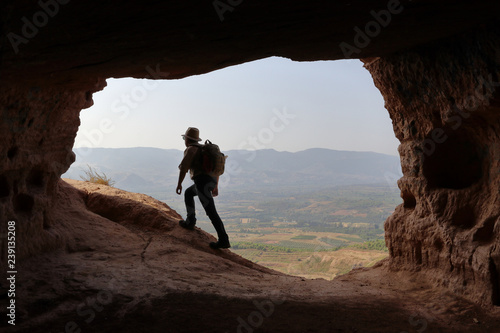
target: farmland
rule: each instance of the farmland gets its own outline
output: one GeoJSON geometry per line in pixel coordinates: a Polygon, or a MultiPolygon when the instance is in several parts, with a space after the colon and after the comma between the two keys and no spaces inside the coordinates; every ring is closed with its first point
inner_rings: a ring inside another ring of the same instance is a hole
{"type": "MultiPolygon", "coordinates": [[[[389,255],[385,247],[383,223],[401,201],[398,191],[386,185],[358,185],[340,187],[310,192],[302,192],[296,189],[290,192],[297,193],[292,196],[284,192],[254,192],[222,194],[217,200],[217,205],[232,244],[231,250],[243,257],[278,271],[308,278],[321,278],[330,279],[347,272],[356,267],[368,267],[389,255]]],[[[202,212],[198,220],[198,226],[205,230],[214,234],[213,228],[202,212]]],[[[185,210],[180,206],[179,211],[185,210]]]]}
{"type": "MultiPolygon", "coordinates": [[[[331,279],[339,275],[344,274],[356,267],[367,267],[371,266],[388,255],[381,233],[378,240],[364,241],[359,235],[346,234],[333,232],[305,232],[295,227],[295,223],[276,222],[277,227],[267,225],[259,228],[259,222],[251,226],[246,223],[244,228],[237,224],[227,224],[227,230],[231,237],[232,251],[245,258],[267,267],[285,273],[310,278],[318,278],[331,279]]],[[[209,227],[205,221],[200,227],[209,227]]]]}

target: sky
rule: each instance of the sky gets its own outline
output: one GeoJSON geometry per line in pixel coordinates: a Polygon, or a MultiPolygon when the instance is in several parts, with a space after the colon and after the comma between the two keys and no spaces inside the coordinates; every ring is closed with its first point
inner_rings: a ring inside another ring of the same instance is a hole
{"type": "Polygon", "coordinates": [[[181,136],[190,126],[199,128],[201,137],[219,145],[222,151],[237,149],[271,149],[294,152],[312,148],[325,148],[337,150],[368,151],[396,155],[399,142],[394,135],[392,124],[380,93],[374,85],[370,74],[359,60],[296,62],[283,58],[272,57],[178,80],[152,80],[127,78],[107,80],[107,87],[93,95],[94,105],[80,113],[81,123],[75,142],[75,147],[103,147],[112,148],[135,147],[151,147],[184,150],[185,146],[181,136]]]}

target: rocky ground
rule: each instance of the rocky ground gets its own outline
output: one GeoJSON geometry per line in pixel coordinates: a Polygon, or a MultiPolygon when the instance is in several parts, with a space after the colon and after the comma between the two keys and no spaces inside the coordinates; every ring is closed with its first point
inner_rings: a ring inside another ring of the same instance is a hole
{"type": "MultiPolygon", "coordinates": [[[[227,250],[212,250],[207,245],[214,237],[197,228],[191,232],[176,225],[180,216],[163,203],[145,195],[132,193],[105,186],[69,180],[59,182],[59,196],[55,219],[59,223],[53,226],[58,235],[66,234],[64,249],[50,251],[23,261],[18,267],[16,326],[12,326],[4,319],[0,323],[2,332],[283,332],[500,332],[500,309],[480,307],[452,294],[448,290],[432,288],[418,272],[390,272],[385,261],[369,269],[357,269],[332,281],[317,279],[311,280],[287,275],[259,266],[227,250]]],[[[1,303],[1,316],[5,318],[6,298],[1,303]]]]}

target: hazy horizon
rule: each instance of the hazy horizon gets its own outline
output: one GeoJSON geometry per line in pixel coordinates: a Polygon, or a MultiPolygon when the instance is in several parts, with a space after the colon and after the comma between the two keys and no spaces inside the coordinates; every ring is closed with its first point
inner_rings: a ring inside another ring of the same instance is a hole
{"type": "MultiPolygon", "coordinates": [[[[253,152],[234,150],[223,151],[228,157],[225,173],[221,176],[220,183],[223,188],[229,188],[237,190],[264,189],[278,190],[282,187],[297,186],[303,190],[307,188],[316,189],[337,185],[384,183],[390,186],[395,186],[395,180],[401,177],[401,169],[398,157],[381,153],[369,152],[342,151],[322,148],[318,149],[309,149],[299,152],[279,152],[273,149],[267,149],[253,152]]],[[[77,156],[76,160],[64,176],[68,178],[79,179],[83,171],[90,166],[96,170],[104,173],[116,181],[118,187],[135,192],[140,191],[161,192],[168,188],[174,188],[178,178],[178,166],[183,154],[182,150],[148,147],[111,148],[78,148],[74,150],[77,156]]]]}
{"type": "MultiPolygon", "coordinates": [[[[335,149],[327,148],[316,147],[307,148],[302,150],[297,151],[293,151],[279,150],[272,148],[267,148],[254,150],[244,149],[221,149],[222,152],[241,151],[245,151],[254,152],[270,150],[275,151],[281,153],[298,153],[303,152],[308,150],[319,149],[324,149],[332,151],[342,152],[365,153],[372,153],[386,155],[395,157],[399,157],[399,154],[390,154],[382,153],[371,151],[360,151],[335,149]]],[[[169,150],[184,151],[185,147],[181,149],[177,148],[166,148],[147,146],[132,146],[130,147],[73,147],[73,149],[89,149],[87,148],[94,149],[134,149],[139,148],[169,150]]],[[[212,142],[216,144],[218,142],[212,142]]]]}
{"type": "Polygon", "coordinates": [[[178,80],[108,79],[104,90],[93,95],[94,106],[80,112],[81,124],[75,142],[75,147],[107,147],[112,148],[147,147],[184,150],[184,145],[181,136],[189,126],[199,127],[202,140],[209,139],[220,146],[222,150],[236,150],[273,149],[277,151],[297,152],[312,148],[324,148],[342,151],[376,152],[396,156],[399,143],[393,132],[392,124],[380,93],[376,88],[370,75],[359,60],[296,62],[282,58],[272,57],[178,80]]]}

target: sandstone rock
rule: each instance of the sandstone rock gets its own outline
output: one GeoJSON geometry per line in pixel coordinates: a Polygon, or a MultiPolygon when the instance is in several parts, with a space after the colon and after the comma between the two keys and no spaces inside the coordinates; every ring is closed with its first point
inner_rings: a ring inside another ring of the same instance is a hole
{"type": "MultiPolygon", "coordinates": [[[[476,2],[435,1],[401,1],[402,11],[393,11],[388,25],[372,31],[371,36],[361,37],[379,14],[395,1],[309,1],[234,1],[222,19],[211,1],[197,3],[177,1],[130,1],[117,4],[98,1],[39,1],[20,0],[0,3],[0,151],[0,234],[6,234],[8,220],[17,221],[17,252],[19,261],[35,263],[42,258],[49,261],[60,252],[80,253],[101,250],[105,241],[117,244],[120,251],[142,251],[145,245],[141,237],[124,231],[135,228],[157,228],[170,213],[164,207],[142,208],[129,217],[111,205],[114,199],[94,191],[83,199],[65,195],[72,191],[59,182],[59,177],[73,161],[72,147],[79,123],[79,111],[92,105],[92,94],[104,87],[106,77],[135,77],[155,79],[180,78],[274,55],[297,60],[332,60],[347,57],[340,46],[344,41],[358,50],[348,56],[365,59],[376,84],[384,96],[398,138],[404,176],[399,182],[404,203],[386,223],[386,239],[391,252],[390,267],[394,270],[421,271],[422,276],[431,276],[433,282],[483,304],[499,304],[499,150],[498,42],[499,2],[495,0],[476,2]],[[142,213],[151,217],[148,223],[134,224],[142,213]],[[88,240],[88,228],[96,228],[95,239],[88,240]]],[[[59,279],[77,266],[68,263],[70,256],[53,272],[59,279]]],[[[6,240],[1,238],[0,270],[6,272],[6,240]]],[[[80,277],[66,288],[83,288],[86,278],[80,277]]],[[[45,265],[46,281],[56,282],[48,269],[45,265]]],[[[117,206],[127,210],[125,197],[117,206]]],[[[196,261],[189,269],[196,270],[201,261],[196,261]]],[[[99,253],[105,263],[108,255],[99,253]]],[[[166,226],[164,232],[176,232],[166,226]]]]}
{"type": "Polygon", "coordinates": [[[396,270],[403,269],[420,270],[438,284],[447,286],[453,291],[483,303],[500,305],[500,250],[498,246],[500,239],[500,170],[499,166],[500,150],[500,94],[498,88],[500,84],[500,35],[497,26],[479,33],[471,33],[443,42],[435,43],[415,50],[381,58],[366,65],[383,95],[392,119],[396,135],[401,142],[399,149],[404,177],[398,181],[404,202],[386,222],[386,241],[390,251],[390,266],[396,270]]]}

